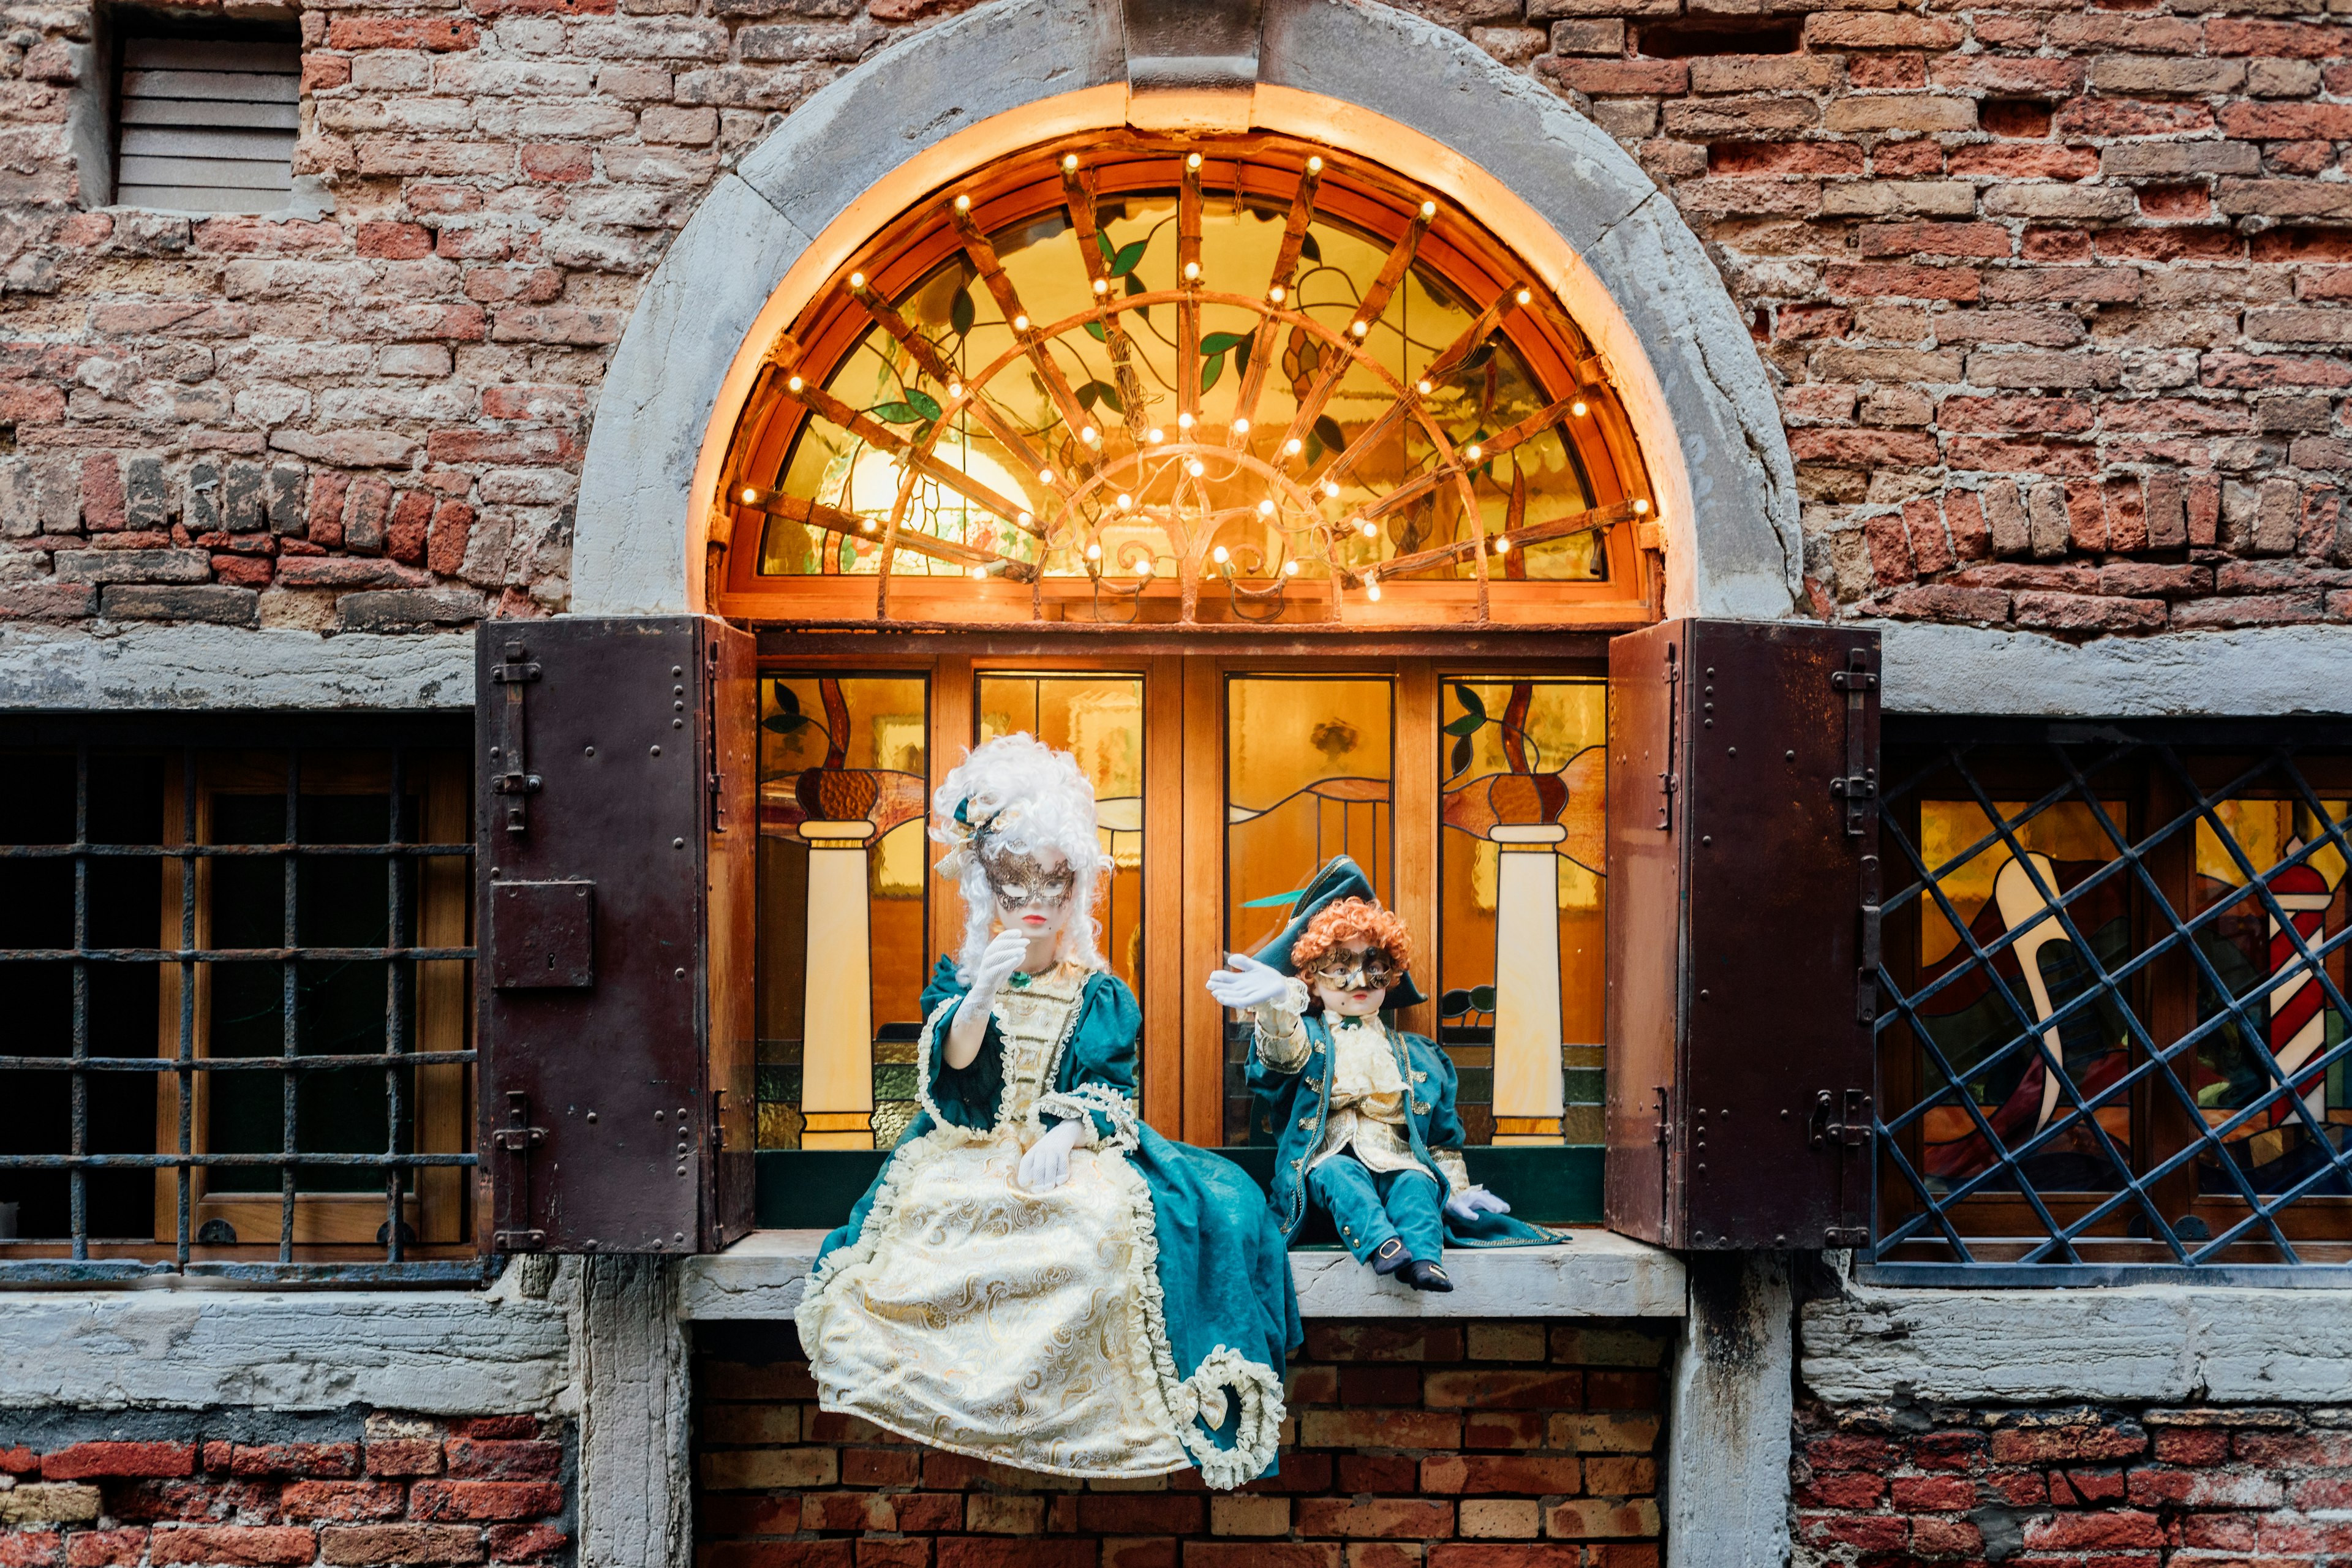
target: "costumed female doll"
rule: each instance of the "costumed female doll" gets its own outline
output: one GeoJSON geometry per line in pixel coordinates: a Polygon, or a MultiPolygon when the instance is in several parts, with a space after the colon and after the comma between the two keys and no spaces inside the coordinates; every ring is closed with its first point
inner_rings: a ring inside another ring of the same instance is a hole
{"type": "Polygon", "coordinates": [[[1272,1203],[1286,1239],[1295,1239],[1312,1204],[1328,1215],[1356,1259],[1421,1291],[1452,1291],[1441,1249],[1551,1243],[1557,1237],[1508,1216],[1508,1204],[1466,1178],[1454,1064],[1437,1045],[1384,1023],[1382,1009],[1412,1005],[1423,998],[1410,977],[1411,939],[1402,919],[1380,906],[1358,865],[1343,855],[1327,863],[1296,901],[1286,926],[1254,959],[1236,954],[1207,982],[1221,1005],[1252,1012],[1256,1028],[1248,1079],[1259,1110],[1278,1132],[1272,1203]]]}
{"type": "Polygon", "coordinates": [[[1091,910],[1105,866],[1092,791],[1071,756],[1019,733],[978,746],[933,796],[932,837],[951,846],[938,869],[960,884],[968,916],[961,952],[941,961],[926,991],[916,1058],[920,1110],[845,1226],[827,1237],[796,1318],[824,1410],[846,1413],[933,1447],[1053,1475],[1141,1478],[1197,1464],[1209,1486],[1231,1489],[1268,1470],[1276,1455],[1286,1353],[1303,1338],[1284,1241],[1256,1186],[1241,1168],[1206,1151],[1172,1143],[1139,1121],[1133,1105],[1139,1011],[1135,996],[1097,955],[1091,910]]]}

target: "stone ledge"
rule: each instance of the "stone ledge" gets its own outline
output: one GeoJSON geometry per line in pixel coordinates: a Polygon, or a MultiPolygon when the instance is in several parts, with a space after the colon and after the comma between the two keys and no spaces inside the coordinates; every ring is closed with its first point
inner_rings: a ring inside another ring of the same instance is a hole
{"type": "MultiPolygon", "coordinates": [[[[1448,1252],[1445,1262],[1458,1288],[1451,1294],[1422,1294],[1377,1278],[1342,1251],[1301,1251],[1291,1254],[1302,1315],[1314,1318],[1680,1317],[1685,1310],[1685,1268],[1674,1254],[1598,1229],[1580,1229],[1562,1246],[1448,1252]]],[[[679,1312],[688,1320],[790,1320],[797,1307],[823,1232],[813,1230],[766,1230],[754,1233],[724,1253],[686,1259],[679,1312]]]]}

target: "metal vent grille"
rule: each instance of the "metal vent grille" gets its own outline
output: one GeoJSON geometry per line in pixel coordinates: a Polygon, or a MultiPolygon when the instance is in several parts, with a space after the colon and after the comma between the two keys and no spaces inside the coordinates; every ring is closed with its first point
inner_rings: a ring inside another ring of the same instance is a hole
{"type": "Polygon", "coordinates": [[[118,97],[119,138],[116,199],[119,205],[178,211],[257,214],[285,207],[291,187],[291,158],[299,127],[299,48],[297,43],[134,37],[123,44],[118,97]]]}

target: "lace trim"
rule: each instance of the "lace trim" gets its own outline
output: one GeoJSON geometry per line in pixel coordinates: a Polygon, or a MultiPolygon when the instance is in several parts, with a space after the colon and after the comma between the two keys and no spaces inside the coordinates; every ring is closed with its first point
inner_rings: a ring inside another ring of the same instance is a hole
{"type": "Polygon", "coordinates": [[[1115,1089],[1101,1083],[1080,1083],[1066,1093],[1056,1091],[1041,1096],[1029,1110],[1030,1128],[1042,1133],[1045,1115],[1079,1122],[1083,1128],[1080,1146],[1092,1149],[1105,1146],[1092,1121],[1095,1111],[1105,1115],[1114,1126],[1110,1145],[1129,1152],[1139,1146],[1138,1121],[1129,1100],[1115,1089]]]}

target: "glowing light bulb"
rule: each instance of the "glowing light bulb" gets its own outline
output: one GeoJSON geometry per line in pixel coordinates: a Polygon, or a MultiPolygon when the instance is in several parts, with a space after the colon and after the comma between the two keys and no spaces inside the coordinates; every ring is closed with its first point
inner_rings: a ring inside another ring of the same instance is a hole
{"type": "Polygon", "coordinates": [[[1318,156],[1311,156],[1307,162],[1307,169],[1311,174],[1319,174],[1323,167],[1323,160],[1318,156]]]}
{"type": "Polygon", "coordinates": [[[862,290],[866,286],[866,280],[865,275],[861,272],[854,272],[850,275],[849,285],[853,290],[862,290]]]}
{"type": "Polygon", "coordinates": [[[1033,513],[1026,510],[1022,510],[1017,512],[1017,521],[1020,525],[1025,528],[1033,526],[1034,521],[1033,513]]]}
{"type": "Polygon", "coordinates": [[[1189,431],[1193,427],[1195,421],[1193,416],[1188,412],[1180,412],[1177,421],[1180,430],[1189,431]]]}
{"type": "Polygon", "coordinates": [[[950,400],[959,399],[963,395],[963,385],[959,382],[951,381],[948,384],[947,392],[950,400]]]}
{"type": "Polygon", "coordinates": [[[1349,330],[1352,335],[1360,339],[1363,338],[1369,331],[1369,323],[1361,319],[1351,323],[1349,330]]]}
{"type": "Polygon", "coordinates": [[[1277,284],[1269,289],[1269,298],[1272,302],[1278,305],[1283,302],[1286,295],[1286,289],[1282,286],[1277,284]]]}
{"type": "Polygon", "coordinates": [[[1197,280],[1201,274],[1201,269],[1198,262],[1187,262],[1184,267],[1184,277],[1189,280],[1197,280]]]}
{"type": "Polygon", "coordinates": [[[1160,444],[1165,438],[1164,432],[1158,426],[1147,428],[1146,435],[1146,439],[1149,444],[1160,444]]]}
{"type": "Polygon", "coordinates": [[[1245,417],[1237,417],[1232,421],[1231,428],[1235,435],[1246,435],[1251,427],[1251,422],[1245,417]]]}
{"type": "Polygon", "coordinates": [[[1213,562],[1221,565],[1226,563],[1230,558],[1229,552],[1226,547],[1222,544],[1214,547],[1212,553],[1213,562]]]}
{"type": "Polygon", "coordinates": [[[870,519],[861,520],[860,529],[863,533],[871,534],[876,531],[877,526],[876,522],[870,519]]]}
{"type": "Polygon", "coordinates": [[[1050,485],[1054,483],[1054,471],[1049,468],[1040,468],[1038,477],[1041,483],[1050,485]]]}
{"type": "Polygon", "coordinates": [[[988,574],[983,566],[974,566],[970,569],[970,574],[973,580],[984,580],[988,574]]]}
{"type": "Polygon", "coordinates": [[[1075,153],[1064,155],[1061,167],[1066,172],[1075,172],[1078,166],[1078,160],[1075,153]]]}
{"type": "Polygon", "coordinates": [[[1205,470],[1204,463],[1196,458],[1187,462],[1186,470],[1191,477],[1197,479],[1203,477],[1205,470]]]}
{"type": "Polygon", "coordinates": [[[1436,215],[1436,204],[1433,201],[1424,201],[1420,209],[1420,215],[1423,220],[1432,219],[1436,215]]]}
{"type": "Polygon", "coordinates": [[[1024,314],[1016,314],[1013,320],[1013,324],[1016,331],[1025,331],[1029,326],[1029,319],[1024,314]]]}
{"type": "Polygon", "coordinates": [[[1189,154],[1186,159],[1186,166],[1188,170],[1198,171],[1202,165],[1202,155],[1196,152],[1189,154]]]}
{"type": "Polygon", "coordinates": [[[1257,504],[1256,510],[1260,516],[1269,518],[1273,516],[1276,509],[1274,500],[1269,498],[1261,500],[1257,504]]]}
{"type": "Polygon", "coordinates": [[[1295,456],[1303,450],[1302,441],[1294,437],[1286,441],[1284,445],[1284,450],[1286,455],[1295,456]]]}
{"type": "Polygon", "coordinates": [[[1590,412],[1586,402],[1580,400],[1572,404],[1570,413],[1577,417],[1583,417],[1590,412]]]}
{"type": "Polygon", "coordinates": [[[1098,442],[1100,438],[1099,434],[1094,426],[1088,426],[1082,428],[1080,434],[1082,441],[1091,445],[1098,442]]]}
{"type": "Polygon", "coordinates": [[[954,200],[954,209],[960,213],[968,213],[971,205],[970,196],[963,195],[959,195],[954,200]]]}
{"type": "Polygon", "coordinates": [[[1098,561],[1101,557],[1102,552],[1100,544],[1097,542],[1089,542],[1085,552],[1086,558],[1091,561],[1098,561]]]}
{"type": "Polygon", "coordinates": [[[1092,288],[1094,293],[1098,296],[1107,294],[1108,288],[1108,281],[1105,279],[1097,278],[1093,281],[1092,288]]]}
{"type": "Polygon", "coordinates": [[[756,504],[760,493],[754,489],[747,487],[742,491],[740,497],[741,502],[746,505],[756,504]]]}
{"type": "Polygon", "coordinates": [[[1433,383],[1424,377],[1416,382],[1417,392],[1423,396],[1428,395],[1433,390],[1433,383]]]}
{"type": "Polygon", "coordinates": [[[1522,288],[1517,292],[1516,299],[1518,304],[1524,306],[1530,303],[1532,298],[1531,291],[1522,288]]]}
{"type": "Polygon", "coordinates": [[[1381,597],[1381,589],[1379,582],[1375,581],[1369,584],[1367,591],[1369,600],[1376,602],[1381,597]]]}
{"type": "Polygon", "coordinates": [[[1150,557],[1146,557],[1138,563],[1135,569],[1139,576],[1147,578],[1153,574],[1155,568],[1154,562],[1150,557]]]}
{"type": "Polygon", "coordinates": [[[1336,499],[1339,493],[1339,487],[1336,481],[1328,479],[1321,485],[1326,498],[1336,499]]]}
{"type": "Polygon", "coordinates": [[[788,379],[788,389],[792,392],[796,394],[803,390],[804,381],[801,376],[794,374],[788,379]]]}
{"type": "Polygon", "coordinates": [[[1295,560],[1286,561],[1283,569],[1283,575],[1287,576],[1295,576],[1298,570],[1298,563],[1295,560]]]}
{"type": "Polygon", "coordinates": [[[1495,551],[1497,555],[1507,554],[1510,547],[1510,541],[1507,538],[1497,538],[1495,547],[1495,551]]]}
{"type": "Polygon", "coordinates": [[[1483,450],[1480,445],[1474,443],[1465,448],[1465,455],[1467,461],[1475,464],[1481,459],[1483,450]]]}
{"type": "Polygon", "coordinates": [[[1637,516],[1645,515],[1651,510],[1651,503],[1645,499],[1636,498],[1633,503],[1633,510],[1637,516]]]}
{"type": "Polygon", "coordinates": [[[1377,538],[1377,528],[1375,523],[1370,521],[1364,521],[1359,524],[1361,533],[1368,538],[1377,538]]]}
{"type": "Polygon", "coordinates": [[[1130,494],[1121,492],[1116,496],[1116,506],[1122,511],[1131,510],[1133,503],[1133,500],[1130,494]]]}

